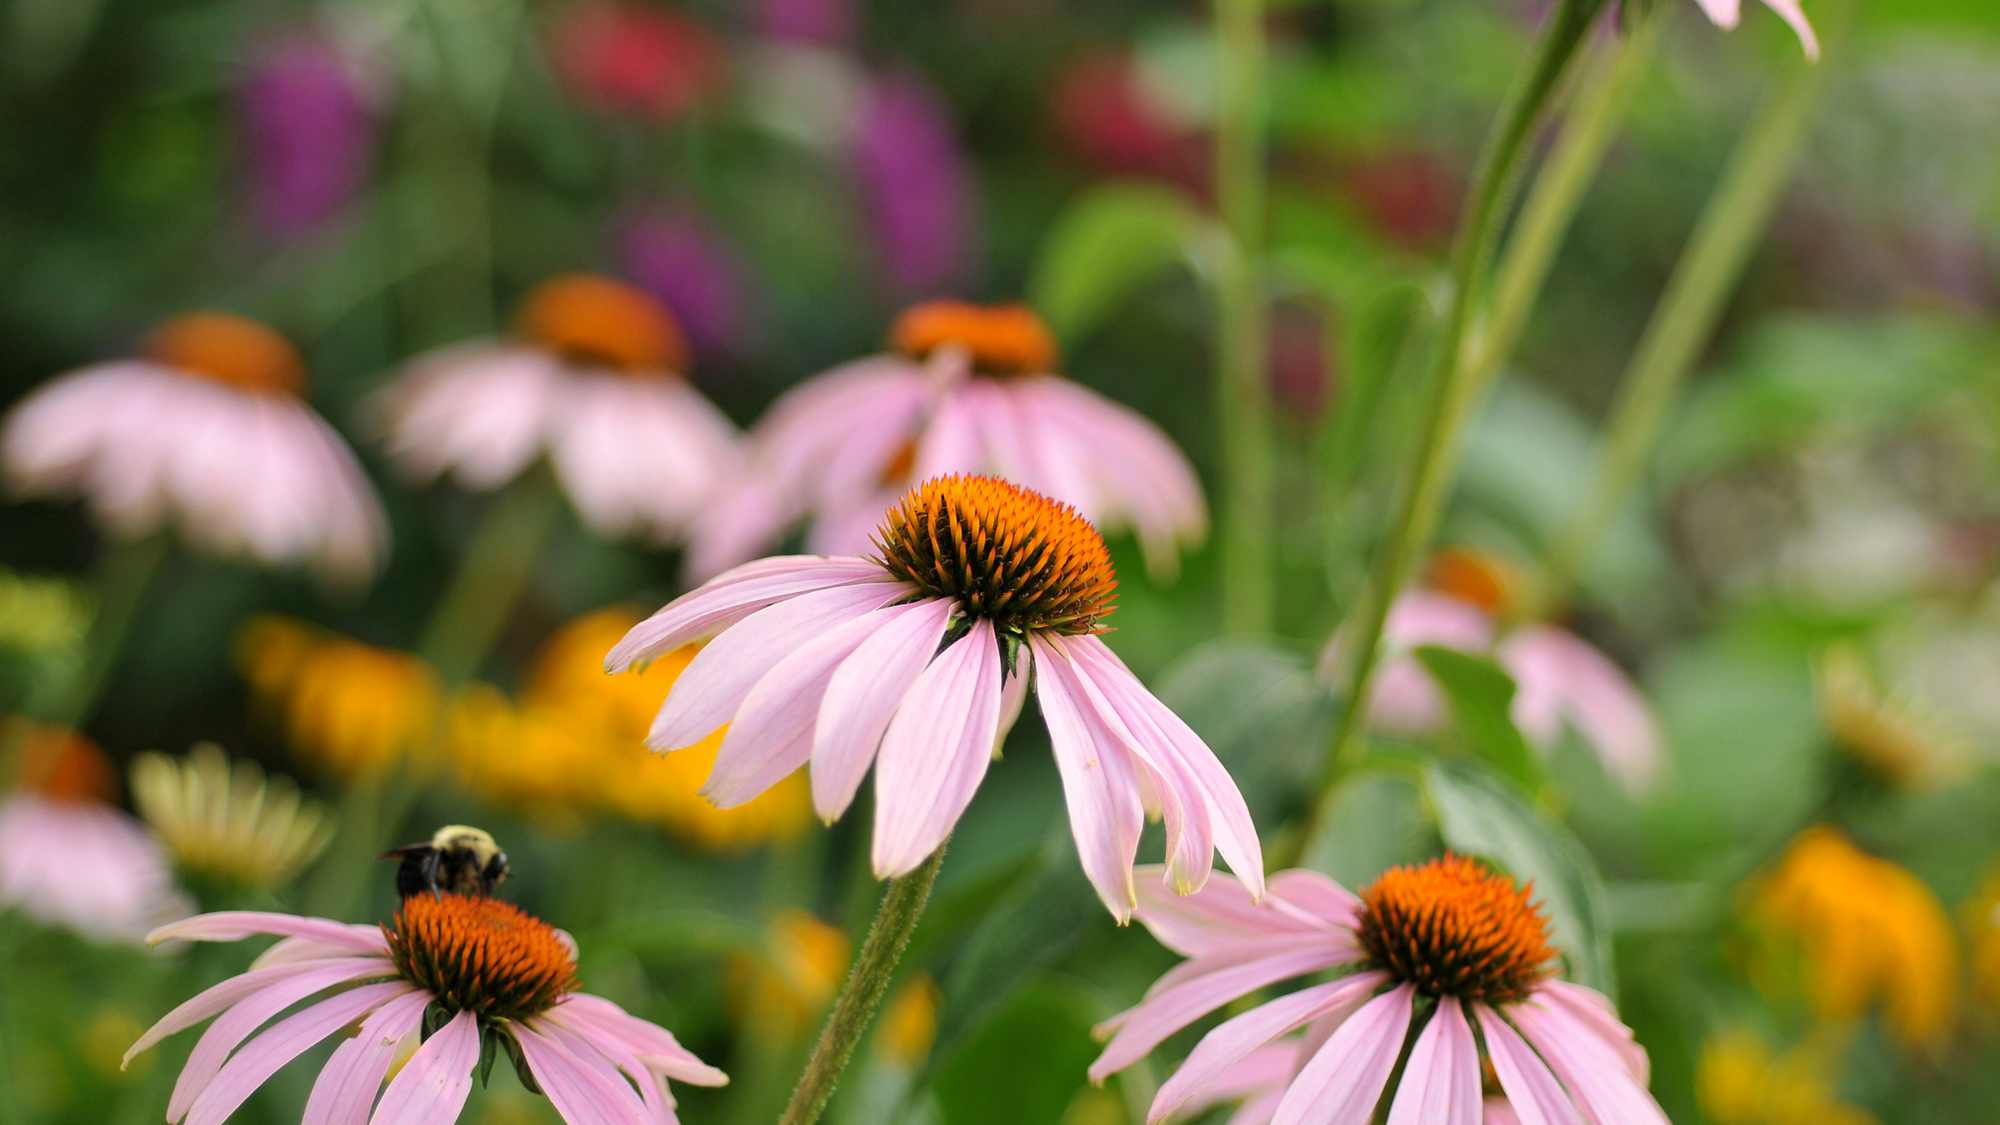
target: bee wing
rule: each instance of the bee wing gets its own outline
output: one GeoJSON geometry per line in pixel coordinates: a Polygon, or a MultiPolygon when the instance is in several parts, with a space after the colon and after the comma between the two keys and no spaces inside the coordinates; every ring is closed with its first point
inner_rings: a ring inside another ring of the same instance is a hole
{"type": "Polygon", "coordinates": [[[420,855],[432,849],[433,845],[427,841],[399,846],[383,853],[376,858],[380,860],[406,857],[412,855],[420,855]]]}

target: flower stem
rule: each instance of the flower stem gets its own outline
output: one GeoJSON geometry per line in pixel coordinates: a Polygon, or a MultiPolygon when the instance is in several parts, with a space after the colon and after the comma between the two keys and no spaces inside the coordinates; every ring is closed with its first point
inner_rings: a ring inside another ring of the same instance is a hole
{"type": "Polygon", "coordinates": [[[812,1125],[819,1119],[855,1049],[867,1029],[922,914],[944,856],[945,845],[941,846],[915,870],[890,881],[868,934],[780,1121],[780,1125],[812,1125]]]}
{"type": "Polygon", "coordinates": [[[110,544],[93,580],[96,608],[87,635],[83,667],[50,709],[51,719],[76,729],[89,719],[153,579],[170,548],[171,534],[159,531],[144,538],[110,544]]]}
{"type": "Polygon", "coordinates": [[[1478,389],[1468,375],[1474,368],[1465,355],[1469,327],[1494,251],[1507,202],[1511,197],[1534,129],[1605,0],[1562,0],[1546,21],[1529,63],[1502,106],[1466,198],[1452,253],[1452,289],[1426,383],[1428,409],[1409,470],[1403,482],[1389,533],[1377,551],[1359,603],[1342,635],[1339,666],[1348,676],[1345,704],[1323,772],[1323,783],[1330,787],[1340,766],[1354,751],[1388,607],[1433,531],[1456,463],[1458,441],[1478,389]]]}
{"type": "Polygon", "coordinates": [[[417,653],[435,667],[447,691],[461,685],[477,674],[505,625],[560,511],[560,496],[551,471],[545,466],[533,467],[489,502],[453,577],[418,642],[417,653]]]}
{"type": "Polygon", "coordinates": [[[1218,361],[1215,385],[1223,460],[1222,617],[1225,632],[1241,635],[1270,629],[1273,602],[1272,547],[1273,501],[1270,398],[1266,375],[1266,336],[1263,268],[1265,178],[1265,36],[1263,0],[1214,0],[1218,85],[1215,174],[1218,209],[1229,238],[1217,257],[1214,287],[1218,361]]]}
{"type": "MultiPolygon", "coordinates": [[[[1799,63],[1791,78],[1768,95],[1742,134],[1640,340],[1610,411],[1584,497],[1552,540],[1539,593],[1547,604],[1559,602],[1634,488],[1682,383],[1710,337],[1788,182],[1828,73],[1828,63],[1799,63]]],[[[1838,50],[1854,11],[1852,2],[1815,15],[1826,57],[1838,50]]]]}

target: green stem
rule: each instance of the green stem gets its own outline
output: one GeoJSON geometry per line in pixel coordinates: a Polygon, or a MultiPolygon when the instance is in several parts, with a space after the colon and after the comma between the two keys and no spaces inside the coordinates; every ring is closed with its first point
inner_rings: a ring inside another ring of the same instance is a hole
{"type": "Polygon", "coordinates": [[[889,883],[868,934],[780,1121],[780,1125],[813,1125],[818,1120],[882,998],[928,900],[946,848],[942,845],[914,871],[889,883]]]}
{"type": "Polygon", "coordinates": [[[91,715],[148,590],[172,543],[169,533],[161,532],[139,539],[110,544],[93,580],[96,608],[87,636],[84,664],[74,681],[50,709],[50,718],[73,728],[81,726],[91,715]]]}
{"type": "Polygon", "coordinates": [[[1426,384],[1430,407],[1400,493],[1389,535],[1377,551],[1361,600],[1342,634],[1340,664],[1349,676],[1345,704],[1323,772],[1323,784],[1329,788],[1356,743],[1383,625],[1394,597],[1434,529],[1455,464],[1459,438],[1477,389],[1465,375],[1473,368],[1464,355],[1468,331],[1504,215],[1534,129],[1605,0],[1562,0],[1543,28],[1532,57],[1499,113],[1465,202],[1452,255],[1452,289],[1426,384]]]}
{"type": "Polygon", "coordinates": [[[1218,358],[1216,389],[1223,459],[1222,612],[1224,631],[1235,634],[1260,633],[1270,629],[1273,603],[1272,546],[1273,501],[1270,398],[1266,374],[1266,336],[1263,269],[1265,185],[1265,40],[1263,0],[1215,0],[1218,89],[1215,172],[1218,208],[1229,239],[1218,258],[1214,289],[1218,358]]]}
{"type": "MultiPolygon", "coordinates": [[[[1611,408],[1583,500],[1554,537],[1547,556],[1540,596],[1550,605],[1560,600],[1635,487],[1680,387],[1709,339],[1790,178],[1828,72],[1827,62],[1800,63],[1790,79],[1768,95],[1737,144],[1641,338],[1611,408]]],[[[1855,7],[1851,0],[1828,11],[1814,12],[1826,56],[1838,50],[1855,7]]]]}
{"type": "Polygon", "coordinates": [[[503,629],[560,513],[561,497],[551,470],[538,464],[489,501],[448,588],[420,638],[416,653],[435,667],[446,690],[460,686],[478,673],[503,629]]]}

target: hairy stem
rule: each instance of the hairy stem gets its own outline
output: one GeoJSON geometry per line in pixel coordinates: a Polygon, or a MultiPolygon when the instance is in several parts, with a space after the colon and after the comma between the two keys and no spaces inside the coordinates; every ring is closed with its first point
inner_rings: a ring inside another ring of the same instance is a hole
{"type": "Polygon", "coordinates": [[[780,1125],[812,1125],[819,1119],[853,1053],[867,1029],[924,910],[946,849],[942,845],[914,871],[890,881],[868,934],[780,1121],[780,1125]]]}
{"type": "Polygon", "coordinates": [[[1223,454],[1222,615],[1225,633],[1259,633],[1270,629],[1273,604],[1271,406],[1265,371],[1267,364],[1263,267],[1265,208],[1265,41],[1263,0],[1214,0],[1219,91],[1215,167],[1218,207],[1228,238],[1216,265],[1215,288],[1218,363],[1215,387],[1223,454]]]}

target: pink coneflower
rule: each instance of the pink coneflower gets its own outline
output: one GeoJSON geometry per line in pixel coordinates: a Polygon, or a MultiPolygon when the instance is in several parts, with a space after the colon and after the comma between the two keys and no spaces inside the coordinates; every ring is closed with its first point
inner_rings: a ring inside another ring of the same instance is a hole
{"type": "Polygon", "coordinates": [[[909,492],[877,530],[877,558],[786,556],[751,563],[719,576],[638,625],[608,654],[606,669],[620,672],[712,635],[676,681],[647,741],[664,752],[691,746],[727,725],[715,767],[700,792],[723,808],[745,802],[809,762],[814,806],[829,821],[847,809],[871,763],[875,766],[874,871],[884,879],[911,872],[941,845],[970,801],[1032,683],[1042,704],[1083,868],[1109,909],[1122,920],[1136,903],[1132,867],[1146,813],[1165,816],[1168,881],[1181,894],[1203,886],[1218,849],[1253,896],[1263,892],[1261,849],[1242,796],[1202,740],[1142,686],[1098,636],[1117,585],[1102,537],[1072,509],[1001,480],[955,476],[933,480],[909,492]]]}
{"type": "Polygon", "coordinates": [[[544,1092],[565,1122],[676,1122],[666,1079],[721,1086],[728,1078],[684,1049],[667,1030],[628,1014],[610,1001],[576,991],[574,942],[565,934],[508,903],[486,897],[421,894],[404,900],[392,926],[368,926],[274,913],[227,912],[202,915],[155,930],[147,940],[235,941],[259,933],[284,937],[254,961],[249,972],[219,983],[174,1009],[134,1044],[124,1060],[211,1016],[218,1017],[197,1043],[172,1092],[167,1112],[169,1125],[219,1125],[280,1068],[327,1037],[358,1024],[358,1031],[336,1047],[312,1088],[303,1119],[308,1125],[371,1122],[375,1125],[434,1125],[456,1119],[474,1083],[501,1053],[512,1060],[525,1085],[544,1092]],[[295,1005],[317,995],[318,999],[251,1039],[252,1032],[295,1005]],[[393,1060],[404,1046],[415,1048],[399,1072],[382,1087],[393,1060]]]}
{"type": "Polygon", "coordinates": [[[945,288],[962,275],[974,248],[974,179],[947,106],[927,84],[907,73],[878,78],[862,100],[852,134],[851,158],[869,228],[893,289],[900,294],[920,294],[945,288]]]}
{"type": "Polygon", "coordinates": [[[75,732],[55,727],[23,727],[18,719],[0,726],[0,741],[21,736],[26,752],[20,787],[0,802],[0,907],[17,907],[40,923],[71,929],[103,941],[133,941],[164,920],[187,913],[189,906],[175,889],[165,849],[143,826],[116,808],[117,775],[100,750],[75,732]]]}
{"type": "MultiPolygon", "coordinates": [[[[1813,29],[1804,14],[1799,0],[1763,0],[1764,4],[1783,19],[1796,32],[1808,57],[1817,61],[1820,55],[1820,47],[1813,29]]],[[[1741,0],[1695,0],[1715,24],[1727,30],[1735,28],[1740,20],[1741,0]]]]}
{"type": "Polygon", "coordinates": [[[339,579],[360,579],[371,573],[386,550],[388,528],[378,500],[349,448],[300,398],[306,378],[298,354],[286,340],[263,325],[222,312],[196,312],[170,320],[152,336],[144,357],[99,364],[59,377],[18,406],[0,432],[0,455],[13,488],[26,494],[81,495],[115,535],[138,538],[171,522],[191,545],[216,553],[246,555],[273,566],[311,561],[339,579]]]}
{"type": "Polygon", "coordinates": [[[1523,888],[1467,858],[1449,855],[1422,865],[1390,869],[1358,898],[1322,874],[1296,869],[1273,876],[1266,900],[1254,904],[1239,889],[1218,883],[1178,901],[1147,888],[1136,914],[1162,943],[1190,958],[1158,981],[1142,1002],[1099,1028],[1114,1036],[1090,1071],[1094,1081],[1125,1068],[1201,1016],[1283,981],[1333,971],[1348,974],[1301,988],[1243,1012],[1211,1030],[1159,1091],[1147,1120],[1153,1125],[1224,1081],[1243,1079],[1244,1060],[1303,1028],[1293,1067],[1270,1118],[1280,1125],[1371,1121],[1385,1096],[1391,1125],[1480,1125],[1483,1058],[1521,1120],[1570,1125],[1666,1125],[1666,1118],[1646,1090],[1648,1062],[1604,995],[1552,978],[1558,953],[1548,942],[1549,923],[1523,888]],[[1415,1035],[1397,1085],[1385,1091],[1412,1031],[1415,1035]]]}
{"type": "Polygon", "coordinates": [[[978,306],[942,300],[917,306],[901,315],[890,334],[895,352],[851,362],[809,380],[780,399],[754,430],[748,478],[703,516],[692,538],[688,563],[691,575],[703,579],[762,552],[803,516],[813,516],[806,547],[829,555],[866,551],[870,534],[909,483],[949,473],[998,475],[1074,507],[1100,528],[1135,530],[1152,571],[1171,574],[1179,542],[1197,541],[1206,533],[1207,511],[1192,467],[1167,437],[1147,419],[1053,372],[1057,345],[1039,319],[1022,305],[978,306]]]}
{"type": "MultiPolygon", "coordinates": [[[[1435,646],[1490,656],[1515,680],[1517,691],[1511,706],[1512,719],[1531,744],[1544,753],[1553,752],[1567,729],[1574,729],[1598,757],[1607,772],[1630,792],[1641,792],[1657,777],[1662,761],[1661,734],[1640,689],[1612,660],[1573,633],[1552,625],[1530,622],[1503,632],[1495,617],[1510,596],[1492,561],[1474,552],[1453,548],[1438,553],[1427,580],[1433,588],[1408,590],[1394,602],[1383,629],[1384,662],[1376,677],[1368,707],[1369,722],[1380,729],[1408,736],[1429,735],[1443,726],[1448,712],[1439,686],[1413,653],[1418,647],[1435,646]]],[[[1323,668],[1329,667],[1340,649],[1337,638],[1326,650],[1323,668]]]]}
{"type": "Polygon", "coordinates": [[[727,83],[726,55],[710,31],[680,9],[621,0],[588,0],[567,9],[556,26],[552,53],[556,71],[574,96],[586,104],[603,112],[630,113],[658,121],[677,120],[719,93],[727,83]]]}
{"type": "Polygon", "coordinates": [[[735,427],[683,377],[687,353],[679,327],[661,304],[640,290],[606,278],[575,273],[547,281],[528,295],[518,313],[518,340],[483,341],[452,347],[421,358],[378,401],[393,459],[418,480],[448,474],[464,488],[493,490],[521,473],[545,450],[571,503],[595,531],[607,536],[643,535],[670,541],[738,463],[735,427]]]}
{"type": "Polygon", "coordinates": [[[327,43],[309,36],[294,36],[268,45],[257,54],[236,98],[255,215],[264,228],[282,236],[299,235],[319,226],[342,212],[366,183],[374,159],[374,115],[347,61],[327,43]]]}

